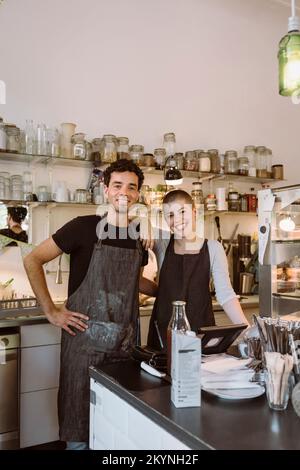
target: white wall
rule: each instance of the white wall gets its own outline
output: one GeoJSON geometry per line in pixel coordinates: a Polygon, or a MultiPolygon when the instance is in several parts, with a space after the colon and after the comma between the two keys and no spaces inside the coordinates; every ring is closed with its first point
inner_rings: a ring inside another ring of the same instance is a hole
{"type": "Polygon", "coordinates": [[[91,138],[108,132],[129,136],[131,143],[143,143],[149,152],[161,144],[164,131],[176,132],[179,150],[198,148],[240,149],[247,144],[265,144],[273,149],[275,163],[284,162],[289,183],[298,183],[300,178],[297,168],[300,106],[293,105],[290,100],[279,96],[277,82],[277,44],[287,30],[287,19],[290,13],[286,6],[270,0],[36,0],[5,0],[0,9],[0,36],[1,78],[7,84],[7,105],[0,105],[0,113],[6,120],[23,126],[27,117],[53,125],[70,120],[78,124],[78,130],[86,131],[91,138]]]}

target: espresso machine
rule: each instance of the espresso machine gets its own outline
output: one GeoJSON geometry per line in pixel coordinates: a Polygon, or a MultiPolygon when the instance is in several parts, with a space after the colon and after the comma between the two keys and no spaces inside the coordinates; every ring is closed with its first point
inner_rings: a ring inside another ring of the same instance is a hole
{"type": "Polygon", "coordinates": [[[253,263],[254,257],[251,253],[251,236],[248,235],[238,234],[237,238],[237,242],[232,248],[232,260],[233,286],[234,290],[237,294],[244,295],[248,295],[253,293],[252,290],[254,282],[253,263]]]}

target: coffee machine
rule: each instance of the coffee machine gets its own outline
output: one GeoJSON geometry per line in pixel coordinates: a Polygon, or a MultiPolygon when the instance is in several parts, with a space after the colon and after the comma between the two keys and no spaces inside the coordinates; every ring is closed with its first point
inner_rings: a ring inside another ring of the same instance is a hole
{"type": "Polygon", "coordinates": [[[233,247],[232,251],[233,279],[233,287],[236,293],[242,295],[248,295],[252,293],[252,289],[254,281],[254,276],[253,272],[250,272],[250,266],[253,256],[251,253],[251,236],[247,235],[238,234],[237,239],[237,243],[233,247]]]}

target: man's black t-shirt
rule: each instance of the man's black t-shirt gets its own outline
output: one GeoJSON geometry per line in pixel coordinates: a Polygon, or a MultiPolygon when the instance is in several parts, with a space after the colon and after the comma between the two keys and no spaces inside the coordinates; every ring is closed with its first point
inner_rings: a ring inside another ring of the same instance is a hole
{"type": "MultiPolygon", "coordinates": [[[[95,244],[98,241],[97,230],[98,225],[102,217],[95,215],[78,217],[72,220],[59,229],[52,237],[57,246],[64,252],[70,255],[70,271],[68,292],[69,297],[78,288],[84,279],[88,269],[95,244]]],[[[112,226],[105,225],[104,231],[109,234],[101,243],[113,246],[127,248],[136,248],[136,240],[128,235],[128,229],[119,229],[114,227],[112,231],[109,230],[112,226]],[[111,231],[114,236],[110,238],[111,231]]],[[[143,254],[142,267],[148,263],[148,252],[143,249],[143,254]]]]}

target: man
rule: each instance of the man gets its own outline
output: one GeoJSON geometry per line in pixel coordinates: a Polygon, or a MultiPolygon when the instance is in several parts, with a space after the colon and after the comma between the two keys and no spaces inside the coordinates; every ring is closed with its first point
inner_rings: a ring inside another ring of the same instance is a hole
{"type": "Polygon", "coordinates": [[[50,323],[62,329],[60,384],[58,400],[58,410],[61,440],[67,441],[67,449],[88,449],[89,415],[89,378],[88,369],[89,365],[98,366],[104,363],[126,359],[137,338],[138,310],[138,298],[139,286],[141,292],[151,295],[156,286],[152,282],[142,277],[141,269],[148,261],[148,253],[142,248],[136,227],[128,223],[128,209],[137,202],[144,177],[139,167],[129,160],[119,160],[108,167],[104,173],[105,190],[109,204],[108,214],[101,219],[98,215],[78,217],[65,225],[47,240],[42,243],[25,258],[24,263],[32,288],[50,323]],[[42,266],[64,252],[70,254],[69,296],[66,305],[61,307],[55,306],[49,294],[42,266]]]}

